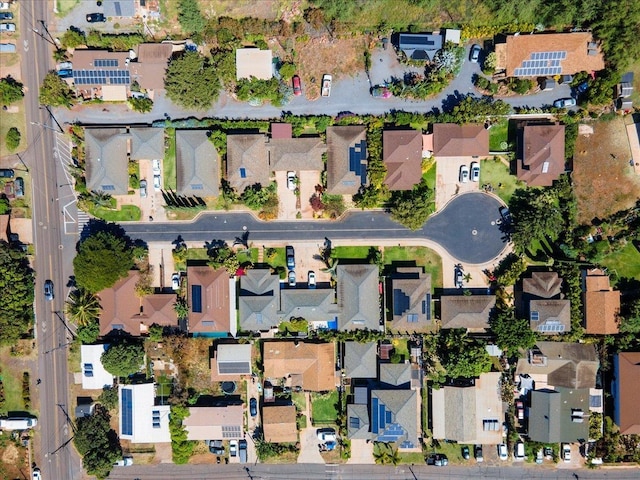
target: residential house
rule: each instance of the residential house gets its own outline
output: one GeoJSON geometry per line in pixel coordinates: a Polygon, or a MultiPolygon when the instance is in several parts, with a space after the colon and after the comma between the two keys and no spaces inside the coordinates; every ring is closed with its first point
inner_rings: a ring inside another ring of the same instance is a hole
{"type": "Polygon", "coordinates": [[[169,423],[170,405],[156,405],[155,383],[120,385],[119,390],[119,419],[120,439],[128,440],[132,443],[167,443],[171,441],[171,436],[169,430],[169,423]]]}
{"type": "Polygon", "coordinates": [[[277,326],[280,320],[278,316],[280,297],[280,280],[278,274],[272,274],[269,269],[249,269],[240,277],[239,306],[239,321],[240,329],[244,331],[265,331],[277,326]]]}
{"type": "Polygon", "coordinates": [[[173,51],[173,45],[170,43],[143,43],[138,46],[137,53],[137,59],[129,64],[132,79],[136,81],[142,89],[146,90],[151,98],[156,91],[165,89],[164,79],[173,51]]]}
{"type": "Polygon", "coordinates": [[[136,4],[139,2],[136,0],[102,0],[102,4],[104,11],[105,16],[110,17],[131,18],[136,16],[136,4]]]}
{"type": "Polygon", "coordinates": [[[242,193],[248,187],[258,184],[266,187],[269,183],[272,169],[269,160],[269,155],[265,136],[262,134],[229,134],[227,137],[227,169],[226,178],[229,183],[238,193],[242,193]]]}
{"type": "Polygon", "coordinates": [[[621,352],[614,356],[614,381],[612,386],[614,403],[614,420],[620,429],[620,434],[625,435],[640,435],[640,410],[638,407],[638,393],[640,390],[640,352],[621,352]]]}
{"type": "Polygon", "coordinates": [[[620,291],[613,290],[609,282],[609,276],[601,269],[595,268],[583,271],[583,297],[585,324],[585,330],[587,334],[608,335],[616,334],[619,332],[618,319],[620,308],[620,291]]]}
{"type": "Polygon", "coordinates": [[[114,52],[103,50],[75,49],[73,56],[73,83],[78,94],[87,99],[100,98],[105,101],[127,101],[129,87],[131,83],[130,61],[129,52],[114,52]]]}
{"type": "Polygon", "coordinates": [[[252,344],[232,344],[216,342],[214,347],[213,356],[210,361],[211,371],[211,380],[220,382],[223,381],[240,381],[245,377],[252,375],[252,344]]]}
{"type": "Polygon", "coordinates": [[[371,439],[375,442],[396,442],[399,449],[413,449],[420,445],[418,439],[420,416],[420,399],[419,391],[415,389],[397,389],[385,390],[371,390],[371,396],[370,409],[371,413],[370,422],[371,439]]]}
{"type": "Polygon", "coordinates": [[[337,329],[338,317],[340,311],[335,300],[335,290],[331,288],[327,288],[317,289],[284,289],[280,290],[280,308],[278,312],[281,321],[288,321],[292,318],[304,318],[312,328],[327,328],[333,330],[337,329]]]}
{"type": "Polygon", "coordinates": [[[502,431],[502,423],[504,419],[503,403],[500,392],[501,376],[500,372],[482,373],[477,379],[470,379],[465,383],[446,385],[432,391],[431,408],[431,413],[433,428],[433,437],[438,440],[454,441],[463,444],[496,445],[503,442],[502,431]]]}
{"type": "Polygon", "coordinates": [[[480,124],[468,124],[462,125],[447,123],[437,123],[433,125],[433,156],[439,159],[448,157],[452,158],[467,157],[475,159],[488,155],[489,151],[489,138],[488,131],[480,124]]]}
{"type": "Polygon", "coordinates": [[[218,337],[235,336],[237,331],[235,297],[236,283],[224,268],[216,269],[206,266],[187,265],[187,300],[189,311],[189,320],[188,330],[194,336],[218,337]]]}
{"type": "Polygon", "coordinates": [[[272,50],[262,50],[255,48],[240,48],[236,50],[236,80],[253,78],[263,80],[269,80],[273,77],[272,50]]]}
{"type": "Polygon", "coordinates": [[[401,363],[379,363],[379,382],[384,385],[384,388],[409,388],[412,380],[412,368],[410,363],[408,361],[401,363]]]}
{"type": "Polygon", "coordinates": [[[391,294],[390,298],[392,315],[390,330],[403,333],[419,333],[432,332],[435,326],[432,318],[431,303],[431,275],[424,272],[423,267],[397,267],[388,280],[390,284],[391,294]]]}
{"type": "Polygon", "coordinates": [[[276,405],[274,406],[265,406],[262,410],[262,426],[265,441],[273,443],[292,443],[298,441],[296,418],[296,409],[294,405],[276,405]]]}
{"type": "Polygon", "coordinates": [[[516,290],[516,302],[518,314],[529,319],[532,330],[549,335],[567,332],[571,330],[571,318],[570,301],[563,296],[562,291],[563,280],[556,272],[546,271],[533,271],[530,276],[522,279],[522,291],[516,290]]]}
{"type": "Polygon", "coordinates": [[[288,123],[271,123],[271,134],[267,141],[267,145],[269,157],[268,161],[273,172],[283,171],[308,172],[321,172],[324,168],[323,155],[326,151],[326,146],[319,136],[314,136],[292,137],[292,125],[288,123]]]}
{"type": "Polygon", "coordinates": [[[179,195],[203,197],[214,197],[219,195],[220,175],[220,165],[218,153],[204,130],[176,130],[176,165],[177,191],[179,195]]]}
{"type": "Polygon", "coordinates": [[[546,443],[555,443],[564,442],[569,443],[578,442],[583,443],[589,439],[589,388],[574,388],[557,387],[554,389],[543,389],[531,391],[531,405],[529,409],[528,428],[528,435],[531,441],[546,443]]]}
{"type": "Polygon", "coordinates": [[[143,128],[129,128],[130,138],[130,160],[148,160],[164,158],[164,128],[143,128]]]}
{"type": "Polygon", "coordinates": [[[525,125],[519,133],[518,139],[520,144],[516,166],[518,180],[525,182],[529,186],[551,186],[565,170],[565,125],[555,124],[557,125],[525,125]]]}
{"type": "Polygon", "coordinates": [[[365,264],[355,264],[351,265],[338,265],[336,270],[337,276],[337,292],[338,306],[341,312],[338,318],[338,330],[346,330],[366,329],[373,330],[383,330],[384,326],[380,324],[381,317],[378,284],[379,271],[377,265],[365,264]]]}
{"type": "Polygon", "coordinates": [[[101,191],[111,195],[127,195],[129,186],[128,167],[128,145],[130,137],[125,128],[85,128],[85,150],[86,164],[85,173],[87,190],[95,192],[101,191]]]}
{"type": "Polygon", "coordinates": [[[101,336],[107,335],[114,330],[122,330],[133,336],[139,336],[147,333],[149,326],[155,324],[165,327],[178,327],[177,315],[173,307],[176,298],[175,293],[164,293],[148,295],[139,298],[136,292],[136,286],[139,280],[139,271],[131,270],[127,276],[117,281],[114,286],[97,293],[102,308],[99,319],[101,336]]]}
{"type": "Polygon", "coordinates": [[[367,185],[367,153],[366,130],[364,126],[352,125],[354,126],[338,126],[328,127],[326,131],[327,151],[327,193],[334,195],[355,195],[361,187],[367,185]]]}
{"type": "Polygon", "coordinates": [[[440,301],[440,310],[441,328],[445,329],[464,328],[472,332],[481,332],[489,328],[489,320],[492,312],[495,307],[496,298],[495,295],[442,295],[440,301]]]}
{"type": "Polygon", "coordinates": [[[360,343],[358,342],[348,341],[344,343],[344,359],[343,363],[345,375],[348,378],[356,379],[367,378],[377,378],[377,367],[378,363],[377,356],[378,344],[375,342],[360,343]]]}
{"type": "Polygon", "coordinates": [[[82,375],[82,389],[90,389],[101,390],[105,387],[112,387],[114,380],[114,376],[106,371],[101,361],[102,353],[109,349],[109,344],[99,344],[95,345],[81,345],[80,360],[82,375]]]}
{"type": "Polygon", "coordinates": [[[572,75],[582,71],[592,72],[601,70],[605,68],[604,59],[599,44],[595,42],[590,32],[571,32],[569,33],[550,33],[546,34],[510,35],[496,38],[495,44],[496,62],[496,72],[503,72],[508,77],[552,77],[558,75],[572,75]]]}
{"type": "Polygon", "coordinates": [[[316,343],[297,341],[267,341],[263,343],[263,355],[264,375],[272,384],[276,384],[281,379],[285,379],[288,386],[301,388],[306,391],[324,392],[336,389],[335,343],[316,343]]]}
{"type": "Polygon", "coordinates": [[[440,33],[436,32],[431,34],[427,33],[400,33],[398,47],[406,56],[410,60],[416,60],[433,61],[436,53],[443,48],[443,37],[440,33]]]}
{"type": "Polygon", "coordinates": [[[422,135],[420,131],[416,130],[383,130],[383,161],[387,170],[387,175],[384,182],[391,191],[402,190],[411,190],[416,185],[420,183],[422,176],[422,135]]]}
{"type": "Polygon", "coordinates": [[[188,407],[189,415],[181,422],[187,434],[187,440],[191,441],[214,440],[236,440],[244,438],[244,409],[242,404],[233,405],[200,407],[188,407]]]}

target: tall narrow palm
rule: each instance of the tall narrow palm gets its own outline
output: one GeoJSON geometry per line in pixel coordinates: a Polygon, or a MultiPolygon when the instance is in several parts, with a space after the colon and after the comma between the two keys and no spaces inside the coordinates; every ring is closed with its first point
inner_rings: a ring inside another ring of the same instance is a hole
{"type": "Polygon", "coordinates": [[[98,319],[101,311],[101,306],[97,297],[91,293],[83,289],[77,289],[72,292],[69,299],[65,305],[65,310],[68,317],[78,326],[86,326],[91,324],[98,319]]]}

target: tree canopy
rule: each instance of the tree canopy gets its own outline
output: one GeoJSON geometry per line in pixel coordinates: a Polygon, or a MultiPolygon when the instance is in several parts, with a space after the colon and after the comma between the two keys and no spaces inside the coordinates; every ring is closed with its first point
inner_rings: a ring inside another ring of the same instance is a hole
{"type": "Polygon", "coordinates": [[[126,377],[139,371],[143,364],[144,358],[144,349],[141,343],[130,341],[125,341],[111,345],[101,356],[101,360],[105,370],[117,377],[126,377]]]}
{"type": "Polygon", "coordinates": [[[517,354],[519,348],[527,349],[533,346],[536,340],[536,335],[531,329],[528,321],[525,319],[516,318],[513,308],[505,311],[500,312],[490,321],[491,329],[496,336],[496,342],[498,347],[510,355],[517,354]]]}
{"type": "Polygon", "coordinates": [[[45,77],[42,85],[40,89],[39,100],[42,105],[71,107],[75,102],[74,95],[68,84],[54,72],[50,72],[45,77]]]}
{"type": "Polygon", "coordinates": [[[15,127],[11,127],[7,132],[5,139],[6,146],[10,151],[14,151],[18,148],[20,144],[21,136],[20,131],[15,127]]]}
{"type": "Polygon", "coordinates": [[[19,100],[24,96],[23,89],[23,84],[19,82],[12,77],[8,76],[0,79],[0,105],[9,105],[19,100]]]}
{"type": "Polygon", "coordinates": [[[184,33],[189,34],[198,34],[202,32],[206,25],[206,21],[201,12],[197,0],[179,0],[178,5],[178,20],[184,33]]]}
{"type": "Polygon", "coordinates": [[[72,291],[65,305],[65,310],[68,317],[78,326],[87,326],[97,321],[101,311],[101,306],[97,297],[88,291],[83,289],[77,289],[72,291]]]}
{"type": "Polygon", "coordinates": [[[165,81],[165,88],[169,99],[181,107],[190,109],[205,110],[211,107],[214,101],[218,98],[220,86],[220,80],[215,68],[205,57],[195,52],[187,52],[183,56],[171,61],[167,70],[165,81]]]}
{"type": "Polygon", "coordinates": [[[73,438],[77,450],[83,457],[83,465],[89,475],[94,475],[99,479],[103,479],[108,476],[114,464],[122,456],[122,451],[117,433],[110,426],[110,416],[108,412],[102,405],[98,404],[95,408],[94,413],[90,416],[78,418],[76,425],[77,430],[73,438]]]}
{"type": "Polygon", "coordinates": [[[220,246],[216,246],[208,250],[209,260],[208,265],[215,269],[223,268],[228,272],[230,276],[233,276],[240,267],[240,263],[235,251],[225,244],[220,246]]]}
{"type": "Polygon", "coordinates": [[[110,232],[100,231],[90,236],[80,243],[78,253],[73,262],[77,285],[89,292],[96,293],[115,284],[118,279],[125,277],[134,264],[133,255],[133,250],[130,245],[127,237],[120,237],[110,232]]]}
{"type": "Polygon", "coordinates": [[[171,407],[169,426],[171,436],[172,452],[172,458],[174,463],[179,464],[186,464],[194,449],[197,442],[187,440],[187,432],[181,422],[190,415],[186,407],[176,405],[171,407]]]}
{"type": "Polygon", "coordinates": [[[435,208],[434,197],[434,191],[430,189],[424,180],[423,180],[411,190],[403,191],[394,191],[391,196],[390,201],[390,210],[392,218],[403,225],[412,230],[417,230],[421,228],[435,208]]]}
{"type": "Polygon", "coordinates": [[[20,250],[12,249],[6,242],[0,241],[0,344],[11,344],[29,331],[32,325],[33,319],[34,287],[34,278],[33,271],[30,267],[26,254],[20,250]]]}
{"type": "Polygon", "coordinates": [[[469,378],[476,377],[485,372],[490,372],[492,363],[491,359],[483,345],[469,336],[464,329],[449,329],[441,332],[438,342],[438,355],[441,365],[446,371],[446,376],[450,378],[469,378]]]}

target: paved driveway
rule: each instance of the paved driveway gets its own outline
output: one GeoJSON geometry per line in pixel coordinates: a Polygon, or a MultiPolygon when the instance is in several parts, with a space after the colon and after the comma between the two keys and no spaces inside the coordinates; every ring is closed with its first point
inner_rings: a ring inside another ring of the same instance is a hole
{"type": "Polygon", "coordinates": [[[375,460],[373,456],[373,442],[368,442],[363,439],[351,439],[351,456],[347,462],[347,464],[375,464],[375,460]]]}
{"type": "Polygon", "coordinates": [[[316,434],[316,427],[310,426],[300,431],[300,443],[301,447],[297,462],[300,463],[325,463],[325,462],[320,453],[318,447],[319,441],[316,434]]]}
{"type": "Polygon", "coordinates": [[[474,182],[469,179],[466,183],[460,182],[460,169],[462,165],[466,165],[470,172],[470,166],[473,161],[479,162],[479,158],[465,157],[441,157],[436,160],[436,187],[435,191],[436,201],[436,210],[438,211],[444,207],[452,198],[459,194],[471,192],[478,190],[478,182],[474,182]]]}

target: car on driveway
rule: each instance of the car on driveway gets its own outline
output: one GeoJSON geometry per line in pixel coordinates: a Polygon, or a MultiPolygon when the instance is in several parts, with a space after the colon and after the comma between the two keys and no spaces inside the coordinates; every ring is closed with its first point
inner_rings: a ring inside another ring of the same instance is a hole
{"type": "Polygon", "coordinates": [[[180,277],[179,273],[174,273],[172,276],[172,289],[175,290],[179,290],[180,288],[180,277]]]}
{"type": "Polygon", "coordinates": [[[316,277],[314,272],[313,271],[309,271],[308,274],[308,282],[307,282],[309,290],[310,289],[315,289],[316,287],[316,277]]]}
{"type": "Polygon", "coordinates": [[[483,452],[482,445],[475,445],[474,450],[474,456],[477,462],[483,462],[484,458],[483,457],[483,452]]]}
{"type": "Polygon", "coordinates": [[[294,191],[296,187],[296,173],[292,171],[288,171],[287,174],[287,188],[292,191],[294,191]]]}
{"type": "Polygon", "coordinates": [[[6,10],[10,9],[10,3],[5,1],[1,1],[0,4],[0,10],[6,10]]]}
{"type": "Polygon", "coordinates": [[[320,441],[324,442],[333,441],[335,442],[337,440],[336,433],[335,429],[331,428],[321,428],[316,430],[317,437],[320,441]]]}
{"type": "Polygon", "coordinates": [[[160,175],[161,173],[161,166],[160,161],[159,159],[155,159],[152,161],[152,165],[153,173],[156,175],[160,175]]]}
{"type": "Polygon", "coordinates": [[[257,402],[256,398],[251,398],[250,401],[249,406],[250,404],[250,415],[253,417],[257,416],[257,402]]]}
{"type": "Polygon", "coordinates": [[[44,295],[46,300],[51,302],[54,298],[54,286],[52,280],[48,279],[44,282],[44,295]]]}
{"type": "Polygon", "coordinates": [[[13,13],[9,12],[0,12],[0,20],[12,20],[13,18],[13,13]]]}
{"type": "Polygon", "coordinates": [[[32,480],[42,480],[42,477],[40,469],[37,467],[33,469],[32,480]]]}
{"type": "Polygon", "coordinates": [[[238,441],[236,440],[231,440],[229,443],[229,452],[231,457],[235,457],[237,454],[238,445],[238,441]]]}
{"type": "Polygon", "coordinates": [[[124,456],[123,458],[117,461],[114,465],[115,466],[129,466],[133,465],[133,457],[129,456],[124,456]]]}
{"type": "Polygon", "coordinates": [[[322,79],[321,96],[324,97],[329,97],[331,93],[332,81],[332,75],[328,74],[324,74],[322,79]]]}
{"type": "Polygon", "coordinates": [[[143,178],[140,182],[140,196],[144,198],[145,197],[147,197],[147,181],[144,179],[143,178]]]}
{"type": "Polygon", "coordinates": [[[14,170],[12,169],[0,169],[0,178],[13,178],[14,176],[14,170]]]}
{"type": "Polygon", "coordinates": [[[245,439],[241,439],[238,443],[239,453],[239,457],[240,463],[246,463],[247,461],[247,442],[245,439]]]}
{"type": "Polygon", "coordinates": [[[158,192],[161,188],[161,179],[160,175],[154,175],[153,180],[154,189],[158,192]]]}
{"type": "Polygon", "coordinates": [[[287,268],[292,271],[295,267],[295,261],[294,248],[291,246],[286,246],[286,260],[287,268]]]}
{"type": "Polygon", "coordinates": [[[553,106],[556,108],[566,108],[576,106],[576,100],[573,98],[564,98],[554,101],[553,106]]]}
{"type": "Polygon", "coordinates": [[[504,461],[508,460],[508,452],[507,445],[503,443],[502,443],[497,446],[498,455],[499,459],[504,461]]]}
{"type": "Polygon", "coordinates": [[[463,284],[464,276],[462,267],[460,265],[456,265],[455,269],[454,270],[454,280],[456,288],[462,288],[463,284]]]}
{"type": "Polygon", "coordinates": [[[288,274],[288,285],[291,287],[295,287],[296,285],[296,276],[295,271],[291,270],[288,274]]]}
{"type": "Polygon", "coordinates": [[[292,78],[293,92],[295,96],[299,96],[302,94],[300,77],[298,75],[294,75],[292,78]]]}
{"type": "Polygon", "coordinates": [[[428,456],[427,461],[427,465],[442,466],[447,466],[448,464],[448,459],[446,455],[444,454],[435,453],[428,456]]]}
{"type": "Polygon", "coordinates": [[[570,445],[565,443],[566,444],[562,444],[562,455],[563,461],[568,464],[571,460],[571,450],[570,445]]]}
{"type": "Polygon", "coordinates": [[[17,177],[14,182],[15,188],[15,195],[19,197],[24,196],[24,181],[22,177],[17,177]]]}
{"type": "Polygon", "coordinates": [[[471,171],[470,173],[471,181],[476,182],[480,181],[479,180],[480,172],[480,167],[478,162],[472,162],[471,165],[471,171]]]}
{"type": "Polygon", "coordinates": [[[89,23],[97,23],[106,22],[106,18],[104,14],[100,13],[91,13],[86,15],[86,21],[89,23]]]}
{"type": "Polygon", "coordinates": [[[469,167],[466,165],[461,165],[460,170],[459,177],[459,181],[462,183],[467,183],[469,179],[469,167]]]}
{"type": "Polygon", "coordinates": [[[524,406],[523,401],[519,400],[518,399],[515,403],[516,415],[517,419],[520,421],[524,420],[524,406]]]}
{"type": "Polygon", "coordinates": [[[469,58],[472,63],[478,63],[481,51],[481,46],[477,44],[475,44],[471,47],[470,52],[470,54],[469,58]]]}
{"type": "Polygon", "coordinates": [[[16,25],[13,23],[3,23],[1,24],[0,25],[0,32],[4,31],[5,32],[15,32],[16,30],[16,25]]]}
{"type": "Polygon", "coordinates": [[[210,441],[209,442],[209,450],[212,454],[217,455],[224,455],[225,453],[225,449],[221,440],[212,440],[210,441]]]}
{"type": "Polygon", "coordinates": [[[468,460],[470,457],[470,451],[468,446],[464,445],[461,449],[462,458],[466,460],[468,460]]]}

